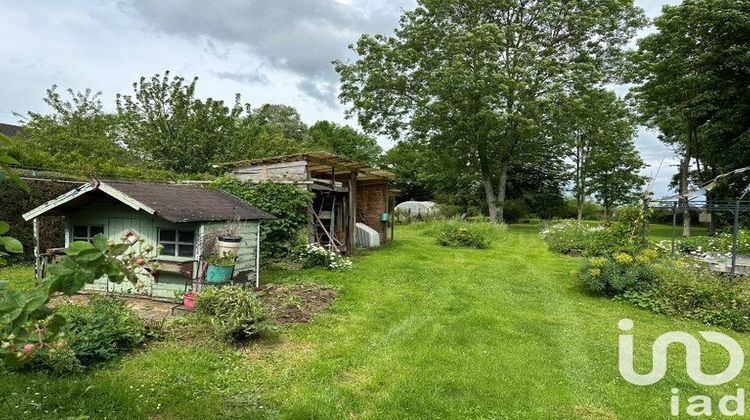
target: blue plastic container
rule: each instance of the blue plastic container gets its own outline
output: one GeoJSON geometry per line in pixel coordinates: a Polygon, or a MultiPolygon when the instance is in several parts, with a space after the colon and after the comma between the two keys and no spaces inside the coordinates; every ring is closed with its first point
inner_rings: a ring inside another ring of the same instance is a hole
{"type": "Polygon", "coordinates": [[[206,281],[209,283],[218,284],[227,282],[231,280],[234,269],[234,266],[222,266],[211,264],[209,264],[206,273],[206,281]]]}

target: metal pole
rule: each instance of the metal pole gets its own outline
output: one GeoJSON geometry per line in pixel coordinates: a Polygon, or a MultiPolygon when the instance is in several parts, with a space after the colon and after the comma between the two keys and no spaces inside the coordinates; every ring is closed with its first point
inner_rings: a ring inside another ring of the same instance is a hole
{"type": "Polygon", "coordinates": [[[648,206],[648,199],[643,199],[643,215],[642,236],[642,244],[645,245],[647,244],[647,228],[648,220],[647,222],[648,206]]]}
{"type": "Polygon", "coordinates": [[[734,276],[736,267],[738,234],[739,225],[740,201],[741,200],[737,199],[735,204],[734,217],[733,239],[732,250],[732,256],[731,275],[734,276]]]}
{"type": "Polygon", "coordinates": [[[675,201],[673,204],[672,209],[673,213],[672,228],[671,249],[671,253],[674,254],[675,252],[676,233],[677,213],[677,205],[679,204],[675,201]]]}

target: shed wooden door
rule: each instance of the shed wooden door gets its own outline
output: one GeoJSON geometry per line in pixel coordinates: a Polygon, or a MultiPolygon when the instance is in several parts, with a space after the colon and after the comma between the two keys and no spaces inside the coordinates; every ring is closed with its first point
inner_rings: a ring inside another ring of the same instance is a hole
{"type": "MultiPolygon", "coordinates": [[[[156,244],[155,232],[155,227],[152,221],[147,218],[124,218],[116,217],[108,219],[108,237],[116,242],[120,242],[122,237],[129,232],[132,231],[138,234],[140,238],[144,239],[144,244],[137,243],[129,249],[134,251],[146,244],[156,244]]],[[[153,286],[151,280],[143,280],[142,287],[137,287],[125,279],[122,284],[109,283],[109,291],[114,293],[133,294],[151,296],[153,286]]]]}

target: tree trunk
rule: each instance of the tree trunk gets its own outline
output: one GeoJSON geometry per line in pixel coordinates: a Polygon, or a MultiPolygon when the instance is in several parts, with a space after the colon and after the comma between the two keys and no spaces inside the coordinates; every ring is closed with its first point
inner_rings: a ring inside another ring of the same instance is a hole
{"type": "Polygon", "coordinates": [[[498,189],[497,200],[498,204],[497,215],[497,222],[504,222],[504,208],[506,192],[506,188],[508,167],[508,163],[504,162],[501,166],[500,175],[500,179],[498,185],[498,189]]]}
{"type": "MultiPolygon", "coordinates": [[[[716,235],[716,221],[713,212],[709,213],[710,219],[708,228],[708,232],[710,236],[716,235]]],[[[706,192],[706,198],[708,202],[713,202],[714,197],[712,192],[706,192]]],[[[714,178],[716,177],[718,172],[715,166],[711,168],[711,177],[714,178]]]]}
{"type": "Polygon", "coordinates": [[[486,198],[488,206],[489,214],[490,221],[495,222],[497,221],[498,213],[497,204],[497,200],[494,192],[493,185],[490,175],[483,175],[483,180],[486,198]]]}
{"type": "Polygon", "coordinates": [[[691,157],[691,150],[692,130],[689,130],[684,152],[684,155],[680,167],[680,178],[679,187],[680,201],[683,208],[683,237],[690,237],[691,231],[688,194],[689,182],[689,173],[691,157]]]}
{"type": "Polygon", "coordinates": [[[579,137],[576,147],[576,159],[575,166],[576,164],[575,175],[575,190],[577,210],[577,219],[580,223],[582,221],[583,205],[584,198],[583,195],[584,188],[583,181],[583,161],[582,163],[583,155],[583,149],[580,143],[581,141],[579,137]]]}
{"type": "Polygon", "coordinates": [[[577,218],[578,222],[582,222],[583,204],[582,200],[578,199],[577,206],[577,218]]]}

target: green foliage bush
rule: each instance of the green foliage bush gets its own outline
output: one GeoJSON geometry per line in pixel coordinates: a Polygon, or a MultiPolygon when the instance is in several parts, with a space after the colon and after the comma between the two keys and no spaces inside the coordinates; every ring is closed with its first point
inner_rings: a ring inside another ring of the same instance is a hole
{"type": "MultiPolygon", "coordinates": [[[[33,257],[33,232],[32,223],[24,220],[22,214],[74,188],[75,184],[56,182],[28,181],[29,188],[7,183],[0,185],[0,219],[8,222],[11,228],[7,234],[21,241],[25,252],[8,258],[10,263],[18,263],[24,261],[31,261],[33,257]]],[[[58,218],[50,217],[41,217],[40,222],[40,233],[42,241],[42,249],[62,246],[64,242],[62,222],[58,218]]]]}
{"type": "Polygon", "coordinates": [[[584,282],[588,289],[596,293],[612,296],[619,294],[627,290],[635,289],[651,283],[656,276],[653,264],[658,254],[652,250],[646,250],[634,257],[626,253],[618,253],[609,258],[603,257],[595,257],[585,261],[578,273],[579,278],[584,282]]]}
{"type": "Polygon", "coordinates": [[[93,295],[87,305],[75,304],[64,304],[58,308],[58,315],[66,320],[59,336],[60,340],[45,351],[33,351],[27,368],[61,374],[75,372],[96,363],[112,360],[143,344],[147,337],[147,331],[143,322],[120,300],[113,297],[98,296],[93,295]]]}
{"type": "Polygon", "coordinates": [[[636,253],[644,246],[640,238],[642,218],[628,218],[610,225],[598,224],[593,224],[571,220],[544,225],[539,234],[552,251],[567,254],[579,254],[585,256],[609,256],[619,252],[636,253]]]}
{"type": "Polygon", "coordinates": [[[312,200],[312,195],[298,187],[293,185],[266,182],[254,184],[243,182],[227,177],[215,180],[211,185],[230,193],[246,201],[252,205],[274,216],[276,220],[264,222],[261,231],[261,253],[264,258],[285,259],[290,257],[295,250],[299,251],[298,241],[301,230],[306,229],[308,221],[307,210],[312,200]]]}
{"type": "Polygon", "coordinates": [[[240,342],[260,337],[274,330],[273,324],[270,312],[260,303],[252,289],[237,285],[220,287],[206,287],[199,294],[196,301],[196,312],[210,317],[219,335],[223,338],[231,341],[240,342]]]}
{"type": "MultiPolygon", "coordinates": [[[[675,244],[676,250],[686,254],[712,252],[725,254],[732,252],[733,238],[733,234],[729,232],[724,232],[713,236],[697,236],[688,238],[676,239],[675,244]]],[[[741,254],[750,254],[750,231],[744,230],[740,230],[738,236],[738,252],[741,254]]],[[[671,241],[662,241],[658,245],[665,249],[671,249],[671,241]]]]}
{"type": "Polygon", "coordinates": [[[126,306],[124,302],[116,298],[93,295],[90,299],[88,305],[66,305],[59,308],[58,313],[65,318],[66,322],[63,332],[67,338],[68,345],[79,362],[85,366],[98,362],[111,360],[139,346],[145,341],[146,331],[144,323],[126,306]]]}
{"type": "Polygon", "coordinates": [[[436,233],[437,243],[442,246],[457,247],[465,247],[479,249],[485,249],[489,247],[492,242],[505,236],[507,232],[507,226],[503,224],[484,222],[472,222],[455,219],[435,220],[432,227],[436,233]]]}
{"type": "Polygon", "coordinates": [[[697,320],[705,324],[729,328],[742,332],[750,331],[750,282],[746,279],[734,279],[718,276],[710,272],[705,265],[694,260],[686,258],[657,257],[655,251],[647,250],[634,258],[627,254],[617,254],[611,258],[598,257],[587,260],[576,274],[590,291],[618,299],[657,313],[697,320]]]}
{"type": "Polygon", "coordinates": [[[595,256],[606,255],[610,253],[610,249],[614,247],[621,248],[610,227],[602,225],[592,225],[575,221],[565,221],[544,226],[540,232],[541,237],[548,245],[550,249],[556,252],[567,254],[581,254],[585,256],[595,256]]]}
{"type": "Polygon", "coordinates": [[[49,268],[50,276],[31,289],[17,289],[9,287],[9,282],[0,281],[0,358],[4,364],[14,368],[23,367],[35,358],[66,345],[59,337],[66,324],[66,318],[48,305],[51,297],[57,294],[73,295],[83,288],[85,284],[106,276],[111,282],[120,283],[126,279],[135,285],[145,279],[152,278],[147,268],[149,259],[147,246],[137,252],[128,252],[130,245],[126,243],[114,244],[101,234],[94,236],[90,241],[75,241],[65,251],[66,255],[49,268]]]}
{"type": "Polygon", "coordinates": [[[703,265],[688,259],[665,259],[658,268],[658,274],[654,282],[645,288],[626,291],[620,298],[642,308],[669,315],[695,319],[706,324],[729,328],[743,332],[750,331],[750,284],[747,279],[733,279],[714,275],[703,265]]]}

